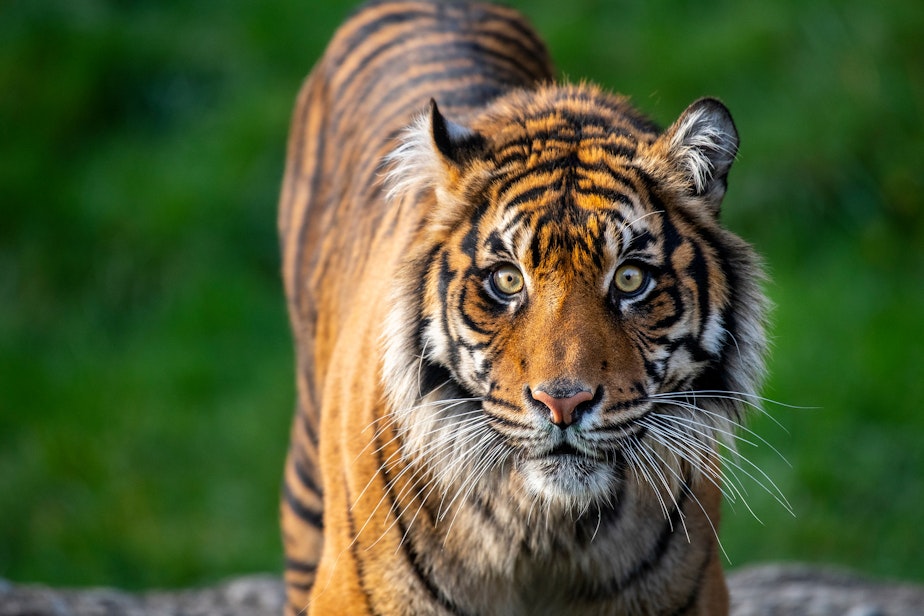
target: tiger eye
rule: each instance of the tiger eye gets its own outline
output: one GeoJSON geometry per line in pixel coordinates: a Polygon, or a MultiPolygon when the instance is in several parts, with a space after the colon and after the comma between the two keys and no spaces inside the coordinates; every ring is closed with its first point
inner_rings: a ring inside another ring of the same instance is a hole
{"type": "Polygon", "coordinates": [[[614,284],[616,288],[621,294],[631,296],[641,292],[647,278],[646,274],[639,266],[631,264],[626,264],[617,269],[614,280],[614,284]]]}
{"type": "Polygon", "coordinates": [[[492,283],[495,289],[500,293],[504,295],[514,295],[520,292],[524,286],[524,281],[523,276],[519,269],[510,264],[504,264],[494,271],[492,275],[492,283]]]}

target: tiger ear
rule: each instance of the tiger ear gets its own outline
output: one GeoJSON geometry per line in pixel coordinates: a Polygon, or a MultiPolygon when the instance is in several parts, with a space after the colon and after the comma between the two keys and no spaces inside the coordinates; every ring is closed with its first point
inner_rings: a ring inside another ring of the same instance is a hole
{"type": "Polygon", "coordinates": [[[436,148],[447,163],[460,167],[474,159],[485,151],[485,140],[479,133],[448,120],[441,114],[435,99],[431,98],[429,108],[431,137],[436,148]]]}
{"type": "Polygon", "coordinates": [[[723,103],[713,98],[704,98],[692,103],[655,143],[664,149],[675,176],[679,175],[681,183],[689,196],[702,203],[717,216],[727,187],[727,176],[737,154],[739,143],[738,134],[730,113],[723,103]]]}
{"type": "Polygon", "coordinates": [[[405,132],[398,146],[387,156],[386,161],[391,168],[388,174],[389,196],[395,198],[401,195],[418,193],[422,190],[434,189],[443,205],[451,205],[464,202],[465,178],[470,175],[487,151],[487,141],[480,133],[450,121],[441,114],[435,100],[431,99],[428,107],[405,132]]]}

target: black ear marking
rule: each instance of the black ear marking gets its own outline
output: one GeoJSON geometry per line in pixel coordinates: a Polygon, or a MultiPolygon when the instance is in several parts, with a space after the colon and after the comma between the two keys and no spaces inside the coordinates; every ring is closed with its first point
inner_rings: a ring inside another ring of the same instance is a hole
{"type": "Polygon", "coordinates": [[[482,135],[465,127],[447,120],[440,112],[436,101],[431,98],[430,103],[431,135],[436,148],[445,159],[456,165],[463,165],[484,153],[486,146],[486,141],[482,135]]]}

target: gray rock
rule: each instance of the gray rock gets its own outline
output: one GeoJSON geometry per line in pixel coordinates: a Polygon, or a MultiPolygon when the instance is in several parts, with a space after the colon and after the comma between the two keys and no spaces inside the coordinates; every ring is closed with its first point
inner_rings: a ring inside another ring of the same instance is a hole
{"type": "Polygon", "coordinates": [[[0,580],[0,616],[279,616],[282,612],[284,593],[281,579],[270,576],[248,576],[234,579],[214,587],[176,591],[154,591],[137,594],[102,588],[80,589],[56,589],[35,585],[4,585],[0,580]]]}
{"type": "MultiPolygon", "coordinates": [[[[36,585],[16,585],[0,579],[0,616],[280,616],[284,602],[283,585],[278,578],[271,576],[249,576],[234,579],[214,587],[176,591],[154,591],[135,594],[109,589],[57,589],[36,585]]],[[[732,572],[728,579],[731,593],[732,615],[737,616],[924,616],[924,586],[877,581],[844,571],[798,565],[762,565],[732,572]]]]}
{"type": "Polygon", "coordinates": [[[732,615],[737,616],[924,616],[924,586],[874,580],[841,570],[800,565],[762,565],[733,572],[728,579],[731,595],[732,615]]]}

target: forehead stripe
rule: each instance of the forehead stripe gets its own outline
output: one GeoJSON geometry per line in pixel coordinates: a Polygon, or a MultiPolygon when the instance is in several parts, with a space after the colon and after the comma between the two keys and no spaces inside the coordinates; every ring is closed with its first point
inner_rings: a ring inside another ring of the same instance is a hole
{"type": "Polygon", "coordinates": [[[629,177],[614,171],[606,166],[591,166],[582,163],[573,158],[563,156],[543,163],[504,178],[494,185],[498,201],[507,201],[511,205],[517,205],[539,198],[547,191],[567,188],[585,195],[599,195],[613,203],[633,205],[626,192],[639,192],[629,177]],[[600,180],[599,175],[603,173],[609,186],[596,186],[588,188],[582,188],[571,182],[564,185],[571,171],[600,180]],[[546,177],[532,177],[547,174],[554,176],[553,182],[546,177]],[[524,190],[522,184],[529,185],[524,190]]]}

